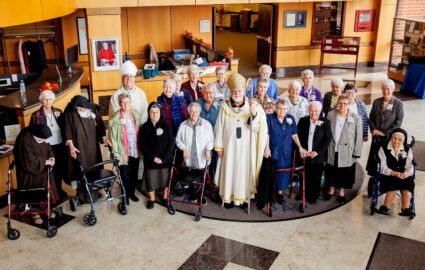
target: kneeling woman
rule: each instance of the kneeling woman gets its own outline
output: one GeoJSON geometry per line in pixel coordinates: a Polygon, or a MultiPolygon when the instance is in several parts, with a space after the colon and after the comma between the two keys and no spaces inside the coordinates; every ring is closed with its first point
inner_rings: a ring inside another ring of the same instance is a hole
{"type": "MultiPolygon", "coordinates": [[[[51,130],[46,125],[40,124],[35,124],[23,129],[17,137],[14,149],[14,155],[16,164],[17,182],[18,189],[25,189],[47,187],[47,177],[48,171],[47,167],[55,165],[55,160],[52,148],[48,142],[48,138],[52,136],[51,130]]],[[[53,198],[58,198],[59,195],[52,175],[50,175],[51,191],[53,198]]],[[[32,219],[35,224],[43,224],[39,214],[32,214],[32,219]]]]}
{"type": "Polygon", "coordinates": [[[412,177],[414,170],[412,149],[407,144],[407,134],[405,130],[399,128],[392,131],[390,142],[379,149],[379,156],[381,163],[381,172],[380,189],[382,193],[386,193],[384,204],[379,208],[378,213],[385,214],[389,214],[389,208],[395,197],[397,189],[401,191],[402,199],[402,211],[399,215],[406,216],[411,216],[413,213],[409,207],[411,195],[414,187],[414,183],[412,177]]]}
{"type": "Polygon", "coordinates": [[[167,184],[169,176],[170,169],[172,165],[172,156],[175,146],[173,132],[166,122],[161,119],[161,105],[152,101],[148,108],[148,112],[149,116],[148,121],[141,126],[139,134],[139,146],[144,158],[145,173],[143,181],[143,185],[142,189],[149,192],[149,200],[146,207],[151,210],[154,206],[155,198],[155,191],[160,188],[164,188],[163,198],[166,199],[168,194],[167,184]]]}

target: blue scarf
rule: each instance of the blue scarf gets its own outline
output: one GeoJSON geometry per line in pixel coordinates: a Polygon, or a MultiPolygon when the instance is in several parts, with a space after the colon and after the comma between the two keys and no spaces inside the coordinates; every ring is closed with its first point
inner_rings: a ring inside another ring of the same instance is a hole
{"type": "MultiPolygon", "coordinates": [[[[182,108],[184,103],[184,99],[182,97],[178,96],[174,93],[171,99],[172,110],[172,114],[173,122],[175,127],[178,128],[183,120],[182,112],[182,108]]],[[[162,95],[157,98],[157,102],[159,103],[163,106],[166,102],[166,98],[164,94],[160,94],[162,95]]]]}

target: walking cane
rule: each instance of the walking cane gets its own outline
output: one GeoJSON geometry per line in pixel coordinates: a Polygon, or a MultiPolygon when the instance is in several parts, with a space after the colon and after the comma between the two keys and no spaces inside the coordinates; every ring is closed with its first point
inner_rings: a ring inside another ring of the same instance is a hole
{"type": "MultiPolygon", "coordinates": [[[[252,159],[250,155],[249,160],[249,176],[248,195],[248,214],[250,214],[250,207],[251,195],[252,175],[252,167],[253,169],[252,159]]],[[[252,80],[250,77],[247,81],[247,86],[250,94],[249,101],[249,106],[251,106],[253,102],[253,91],[252,80]]],[[[250,138],[249,143],[250,141],[249,148],[249,154],[251,154],[252,144],[252,123],[253,119],[251,111],[250,114],[250,138]]]]}

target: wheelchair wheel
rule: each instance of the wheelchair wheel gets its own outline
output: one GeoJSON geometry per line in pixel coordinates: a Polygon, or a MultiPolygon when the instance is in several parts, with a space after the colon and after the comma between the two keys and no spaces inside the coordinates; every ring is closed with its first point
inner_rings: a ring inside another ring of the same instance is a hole
{"type": "Polygon", "coordinates": [[[96,224],[97,220],[96,216],[95,215],[91,213],[88,213],[83,216],[83,223],[88,226],[94,226],[96,224]]]}
{"type": "Polygon", "coordinates": [[[17,240],[20,236],[20,231],[16,229],[11,229],[13,228],[9,229],[8,228],[8,232],[7,235],[10,240],[17,240]]]}
{"type": "Polygon", "coordinates": [[[122,202],[118,203],[118,212],[122,215],[126,215],[127,213],[127,208],[125,202],[122,202]]]}
{"type": "Polygon", "coordinates": [[[175,210],[175,209],[170,202],[167,206],[168,213],[172,215],[174,215],[176,211],[175,210]]]}
{"type": "Polygon", "coordinates": [[[47,231],[47,237],[50,238],[54,237],[57,233],[57,227],[55,226],[50,226],[47,231]]]}
{"type": "Polygon", "coordinates": [[[63,211],[61,206],[60,206],[56,208],[51,211],[55,213],[55,219],[59,220],[61,219],[63,215],[63,211]]]}
{"type": "Polygon", "coordinates": [[[75,212],[77,207],[76,199],[72,198],[70,198],[69,201],[69,205],[72,212],[75,212]]]}
{"type": "Polygon", "coordinates": [[[197,222],[201,220],[202,216],[202,209],[199,209],[196,214],[195,217],[195,221],[197,221],[197,222]]]}

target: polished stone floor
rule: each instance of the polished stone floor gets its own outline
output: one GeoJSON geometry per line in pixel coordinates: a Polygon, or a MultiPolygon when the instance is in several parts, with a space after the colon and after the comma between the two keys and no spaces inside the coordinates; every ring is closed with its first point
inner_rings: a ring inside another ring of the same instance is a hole
{"type": "MultiPolygon", "coordinates": [[[[425,242],[425,173],[418,171],[416,185],[416,219],[410,220],[397,216],[401,204],[397,201],[391,208],[392,216],[369,215],[369,201],[365,194],[365,186],[355,199],[338,209],[314,217],[281,222],[257,223],[240,223],[203,219],[199,222],[193,221],[193,216],[177,213],[173,216],[169,215],[166,209],[158,205],[152,210],[145,209],[145,197],[142,202],[130,204],[128,213],[125,217],[118,214],[115,202],[97,207],[98,223],[92,227],[82,226],[81,218],[89,209],[84,206],[74,213],[70,212],[68,204],[63,205],[65,212],[77,217],[60,228],[56,237],[49,239],[41,229],[15,221],[13,225],[21,231],[21,237],[15,241],[8,240],[6,236],[6,218],[0,217],[0,263],[1,269],[179,269],[195,269],[197,264],[199,269],[268,269],[289,269],[293,270],[318,269],[365,269],[379,232],[387,233],[425,242]]],[[[417,100],[404,101],[405,111],[403,126],[410,134],[414,134],[418,140],[425,141],[425,101],[417,100]]],[[[380,96],[380,81],[386,74],[358,74],[357,79],[363,85],[359,90],[359,95],[367,95],[370,101],[380,96]]],[[[329,77],[317,78],[315,84],[325,92],[329,87],[329,77]]],[[[370,140],[364,146],[360,164],[365,164],[370,144],[370,140]]],[[[279,86],[284,92],[290,79],[279,80],[279,86]]],[[[345,79],[352,80],[352,73],[340,75],[345,79]]],[[[6,213],[5,207],[0,214],[6,213]]]]}

